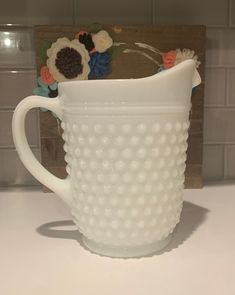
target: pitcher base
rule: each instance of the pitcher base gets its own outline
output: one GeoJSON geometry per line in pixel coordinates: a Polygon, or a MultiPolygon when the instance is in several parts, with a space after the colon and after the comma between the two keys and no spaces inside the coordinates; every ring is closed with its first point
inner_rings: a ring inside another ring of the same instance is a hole
{"type": "Polygon", "coordinates": [[[172,236],[172,234],[171,234],[166,238],[161,240],[153,243],[152,244],[137,246],[130,246],[126,247],[116,246],[107,245],[90,240],[83,236],[83,242],[86,247],[91,250],[91,251],[104,256],[122,258],[141,257],[146,256],[152,254],[161,250],[167,246],[171,240],[172,236]]]}

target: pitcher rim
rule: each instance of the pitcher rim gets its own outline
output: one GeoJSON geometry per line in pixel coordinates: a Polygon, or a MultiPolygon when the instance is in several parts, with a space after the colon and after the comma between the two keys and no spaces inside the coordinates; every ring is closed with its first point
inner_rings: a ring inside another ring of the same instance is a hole
{"type": "Polygon", "coordinates": [[[176,65],[171,68],[158,72],[152,75],[146,77],[136,78],[128,78],[108,79],[104,79],[84,80],[78,80],[68,81],[59,82],[58,84],[62,86],[65,85],[79,83],[87,83],[92,81],[94,83],[99,83],[110,82],[108,83],[117,82],[124,82],[124,84],[127,80],[129,82],[149,80],[150,79],[167,75],[171,72],[172,73],[176,72],[181,69],[191,64],[191,65],[195,64],[194,60],[190,59],[183,61],[180,63],[176,65]]]}

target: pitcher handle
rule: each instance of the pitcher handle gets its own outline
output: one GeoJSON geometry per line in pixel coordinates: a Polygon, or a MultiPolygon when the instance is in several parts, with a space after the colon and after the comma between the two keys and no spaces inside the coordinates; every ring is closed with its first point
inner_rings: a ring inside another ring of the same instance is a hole
{"type": "Polygon", "coordinates": [[[62,115],[62,111],[59,100],[58,98],[46,98],[34,95],[27,97],[20,102],[17,106],[14,112],[12,123],[12,127],[13,139],[15,146],[20,158],[24,165],[35,178],[54,192],[66,202],[70,207],[72,197],[70,192],[71,182],[69,175],[66,179],[61,179],[55,176],[43,167],[39,161],[35,157],[30,148],[26,137],[25,130],[25,119],[27,112],[31,109],[36,107],[40,107],[45,108],[53,112],[61,119],[62,115]]]}

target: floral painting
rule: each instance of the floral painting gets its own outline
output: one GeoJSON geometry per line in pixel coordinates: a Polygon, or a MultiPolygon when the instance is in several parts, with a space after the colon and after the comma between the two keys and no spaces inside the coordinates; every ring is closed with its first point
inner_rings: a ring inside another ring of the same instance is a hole
{"type": "Polygon", "coordinates": [[[175,49],[167,52],[163,52],[147,43],[134,42],[135,49],[130,49],[125,42],[114,42],[112,38],[106,30],[100,29],[94,31],[94,26],[91,31],[87,30],[87,31],[84,30],[77,32],[72,40],[66,37],[62,37],[53,42],[46,51],[46,60],[45,64],[42,64],[40,70],[40,75],[37,80],[38,86],[33,90],[34,94],[46,97],[56,97],[58,94],[58,83],[60,82],[81,80],[98,79],[104,79],[111,71],[111,61],[119,54],[139,54],[152,61],[156,66],[156,72],[168,69],[187,59],[193,59],[197,68],[199,67],[200,63],[197,56],[193,50],[189,49],[175,49]],[[155,57],[147,53],[146,50],[155,54],[155,57]]]}
{"type": "MultiPolygon", "coordinates": [[[[33,90],[34,94],[50,98],[58,97],[58,84],[65,81],[72,81],[102,79],[125,79],[146,77],[167,70],[188,59],[194,60],[196,67],[202,78],[203,83],[192,91],[192,111],[189,116],[191,122],[187,160],[186,180],[185,185],[190,188],[202,186],[202,173],[203,125],[203,104],[205,73],[205,50],[206,30],[205,26],[139,25],[102,25],[97,23],[89,25],[48,25],[35,27],[35,43],[37,66],[37,87],[33,90]]],[[[49,171],[62,178],[67,176],[65,167],[62,132],[59,119],[52,113],[44,109],[39,113],[40,123],[41,158],[43,164],[49,171]]]]}
{"type": "Polygon", "coordinates": [[[38,78],[38,87],[34,89],[34,94],[49,97],[56,97],[58,94],[57,88],[59,82],[92,79],[100,79],[104,77],[109,73],[110,69],[111,55],[107,50],[113,45],[113,41],[107,32],[108,31],[100,30],[97,34],[92,34],[86,31],[80,31],[75,35],[73,40],[69,40],[67,37],[58,38],[46,52],[47,58],[46,64],[41,66],[40,75],[38,78]]]}

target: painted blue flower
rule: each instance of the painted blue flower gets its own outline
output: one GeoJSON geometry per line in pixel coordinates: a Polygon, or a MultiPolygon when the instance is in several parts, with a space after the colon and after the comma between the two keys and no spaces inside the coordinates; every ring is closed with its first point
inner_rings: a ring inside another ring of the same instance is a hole
{"type": "Polygon", "coordinates": [[[198,86],[196,86],[192,88],[192,96],[195,95],[198,89],[198,86]]]}
{"type": "Polygon", "coordinates": [[[89,62],[90,70],[89,79],[100,79],[107,75],[110,71],[110,67],[111,55],[107,52],[102,53],[96,52],[92,54],[89,62]]]}
{"type": "Polygon", "coordinates": [[[158,70],[158,72],[160,72],[166,70],[164,67],[165,66],[160,66],[158,70]]]}
{"type": "MultiPolygon", "coordinates": [[[[49,91],[50,93],[48,86],[49,85],[44,84],[41,78],[40,77],[37,79],[38,87],[33,88],[33,94],[36,95],[45,97],[49,97],[49,91]]],[[[44,108],[40,108],[42,112],[43,111],[45,112],[48,110],[44,108]]]]}
{"type": "MultiPolygon", "coordinates": [[[[33,88],[33,94],[36,95],[46,97],[56,97],[58,93],[58,83],[56,82],[48,86],[48,85],[43,83],[42,79],[40,77],[37,79],[38,87],[33,88]]],[[[39,108],[42,109],[40,110],[45,112],[48,111],[46,108],[39,108]]]]}
{"type": "Polygon", "coordinates": [[[44,84],[41,78],[40,77],[37,79],[38,85],[39,86],[33,89],[33,94],[46,97],[49,97],[49,90],[48,85],[44,84]]]}

